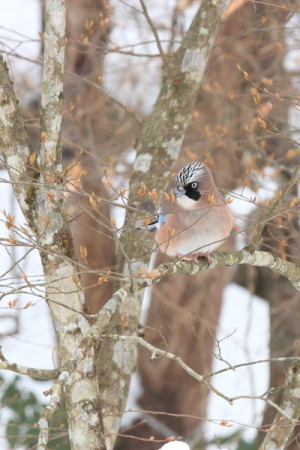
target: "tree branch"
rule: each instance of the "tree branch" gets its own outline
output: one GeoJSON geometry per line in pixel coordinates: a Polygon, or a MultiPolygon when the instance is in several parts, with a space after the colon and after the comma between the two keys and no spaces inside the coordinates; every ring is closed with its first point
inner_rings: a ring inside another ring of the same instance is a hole
{"type": "Polygon", "coordinates": [[[299,423],[300,411],[300,399],[299,395],[300,385],[300,365],[299,361],[295,361],[295,363],[288,369],[285,380],[285,386],[281,403],[279,406],[280,410],[278,411],[273,423],[265,437],[265,438],[260,447],[259,450],[273,450],[286,448],[287,445],[295,427],[295,425],[299,423]]]}
{"type": "Polygon", "coordinates": [[[47,395],[51,394],[51,399],[48,406],[45,409],[38,423],[40,429],[37,447],[37,450],[47,449],[47,445],[49,437],[49,432],[50,424],[56,409],[59,408],[62,390],[63,385],[66,379],[66,373],[62,372],[58,378],[49,391],[44,394],[47,395]]]}
{"type": "Polygon", "coordinates": [[[137,276],[139,280],[135,283],[134,288],[136,290],[150,286],[166,276],[181,273],[193,275],[206,269],[213,269],[221,265],[225,265],[229,266],[243,264],[247,264],[260,267],[267,267],[271,270],[283,276],[287,277],[297,290],[300,290],[300,267],[296,264],[278,257],[268,252],[256,251],[252,253],[247,251],[245,249],[237,252],[213,252],[211,255],[212,263],[208,266],[207,260],[201,259],[199,260],[198,264],[179,260],[173,263],[165,263],[155,268],[153,272],[147,273],[141,277],[137,276]]]}

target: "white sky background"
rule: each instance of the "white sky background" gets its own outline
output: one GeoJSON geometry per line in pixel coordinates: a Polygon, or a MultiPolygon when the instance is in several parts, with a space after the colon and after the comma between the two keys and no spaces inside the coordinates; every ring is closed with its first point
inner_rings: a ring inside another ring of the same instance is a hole
{"type": "MultiPolygon", "coordinates": [[[[268,358],[269,323],[268,305],[259,298],[250,297],[249,292],[232,284],[225,289],[219,329],[217,338],[222,339],[234,332],[233,336],[229,337],[222,342],[222,357],[233,365],[242,362],[268,358]]],[[[8,314],[19,317],[20,334],[2,340],[4,354],[9,360],[33,367],[53,368],[53,357],[54,335],[47,305],[39,300],[35,306],[21,311],[14,311],[6,309],[8,298],[0,306],[1,333],[9,332],[13,321],[2,318],[8,314]]],[[[157,97],[161,76],[159,59],[154,58],[151,64],[146,66],[139,58],[121,56],[116,53],[107,56],[105,60],[105,84],[112,94],[132,107],[139,107],[144,113],[149,112],[157,97]]],[[[29,58],[38,59],[39,53],[40,10],[38,0],[1,0],[0,31],[1,41],[5,35],[8,39],[3,49],[16,51],[29,58]],[[37,42],[22,43],[24,39],[21,34],[37,42]],[[16,30],[20,35],[7,31],[16,30]]],[[[267,390],[268,370],[267,365],[257,365],[217,376],[214,382],[216,387],[229,396],[246,395],[259,395],[267,390]]],[[[114,12],[111,42],[119,46],[154,40],[148,24],[138,27],[135,14],[129,13],[127,8],[117,0],[111,0],[114,12]]],[[[232,420],[251,425],[258,424],[263,404],[248,400],[240,400],[230,407],[224,400],[212,395],[208,410],[208,417],[213,419],[232,420]]],[[[38,86],[40,79],[40,68],[27,62],[17,59],[10,64],[12,74],[16,80],[24,79],[18,93],[25,95],[38,86]]],[[[3,225],[3,209],[16,217],[16,224],[24,221],[20,211],[13,199],[10,185],[1,181],[6,176],[2,170],[0,174],[0,238],[7,238],[10,233],[3,225]]],[[[166,22],[170,17],[165,8],[172,12],[174,1],[152,0],[149,4],[149,12],[152,18],[165,26],[166,30],[161,33],[163,40],[169,36],[170,23],[166,22]]],[[[263,188],[256,195],[248,189],[238,192],[246,197],[267,198],[276,188],[267,173],[266,178],[262,179],[263,188]]],[[[37,253],[29,257],[22,269],[29,275],[40,275],[42,271],[37,253]]],[[[208,424],[206,429],[208,438],[237,431],[238,425],[229,428],[208,424]]],[[[237,216],[249,213],[249,204],[242,200],[236,200],[230,205],[237,216]]],[[[9,259],[3,247],[0,245],[0,274],[9,267],[9,259]]],[[[157,47],[155,43],[140,45],[135,51],[157,53],[157,47]]],[[[23,385],[38,392],[46,389],[24,377],[23,385]]],[[[245,428],[245,437],[252,439],[255,433],[252,428],[245,428]]],[[[23,297],[17,306],[36,299],[23,297]]],[[[224,367],[224,363],[215,361],[214,370],[224,367]]],[[[189,10],[186,22],[190,21],[195,10],[189,10]]],[[[140,9],[139,1],[134,0],[129,3],[140,9]]],[[[135,407],[132,397],[127,407],[135,407]]],[[[211,445],[208,450],[217,450],[218,445],[211,445]]],[[[296,52],[297,58],[293,59],[299,65],[299,56],[296,52]]],[[[240,239],[237,245],[240,249],[243,243],[240,239]]],[[[229,446],[227,450],[234,450],[234,446],[229,446]]]]}

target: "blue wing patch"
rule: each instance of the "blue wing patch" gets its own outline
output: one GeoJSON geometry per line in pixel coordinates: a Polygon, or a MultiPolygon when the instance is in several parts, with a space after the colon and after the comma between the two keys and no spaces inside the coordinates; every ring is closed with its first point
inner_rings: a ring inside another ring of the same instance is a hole
{"type": "Polygon", "coordinates": [[[166,220],[167,214],[165,214],[161,212],[162,210],[162,209],[161,207],[158,211],[158,222],[160,225],[165,224],[166,220]]]}
{"type": "Polygon", "coordinates": [[[165,224],[167,215],[165,214],[159,214],[158,219],[158,223],[162,225],[163,224],[165,224]]]}
{"type": "Polygon", "coordinates": [[[137,227],[138,230],[144,231],[157,232],[159,228],[159,226],[165,224],[167,216],[167,214],[161,212],[162,208],[161,207],[158,211],[157,220],[153,222],[150,223],[146,226],[137,227]]]}

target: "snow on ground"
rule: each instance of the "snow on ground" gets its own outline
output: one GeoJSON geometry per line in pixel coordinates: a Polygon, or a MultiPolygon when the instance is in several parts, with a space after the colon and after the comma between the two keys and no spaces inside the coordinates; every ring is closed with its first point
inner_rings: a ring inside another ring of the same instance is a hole
{"type": "Polygon", "coordinates": [[[170,442],[163,445],[160,450],[190,450],[190,447],[185,443],[178,441],[172,441],[174,442],[170,442]]]}

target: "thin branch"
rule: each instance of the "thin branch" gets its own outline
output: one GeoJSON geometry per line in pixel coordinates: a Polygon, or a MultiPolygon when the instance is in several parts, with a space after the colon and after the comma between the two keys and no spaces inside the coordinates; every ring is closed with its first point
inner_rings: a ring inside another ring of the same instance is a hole
{"type": "Polygon", "coordinates": [[[38,423],[40,429],[37,447],[37,450],[47,449],[47,446],[49,438],[49,432],[50,424],[54,414],[55,410],[59,408],[63,385],[66,379],[66,373],[62,372],[56,381],[48,392],[44,393],[46,395],[52,395],[49,403],[42,414],[38,423]]]}
{"type": "Polygon", "coordinates": [[[107,98],[120,107],[128,114],[139,124],[141,124],[142,120],[133,110],[126,106],[121,102],[114,97],[109,94],[101,85],[94,82],[85,77],[83,77],[75,73],[68,70],[66,70],[65,73],[72,76],[93,87],[99,91],[107,97],[107,98]]]}
{"type": "Polygon", "coordinates": [[[230,366],[208,374],[203,376],[203,378],[211,378],[211,377],[231,370],[235,371],[237,369],[241,367],[249,366],[259,364],[266,363],[290,361],[294,361],[296,360],[300,362],[300,357],[294,358],[296,357],[281,357],[277,358],[272,358],[261,360],[252,361],[239,364],[232,366],[230,366]]]}
{"type": "Polygon", "coordinates": [[[165,61],[165,58],[166,56],[161,45],[161,42],[156,28],[153,23],[153,22],[150,17],[146,6],[144,2],[144,0],[139,0],[145,17],[148,23],[155,38],[156,43],[160,54],[163,60],[165,61]]]}
{"type": "Polygon", "coordinates": [[[196,372],[190,367],[186,364],[176,355],[170,352],[163,350],[157,348],[152,345],[139,336],[126,336],[110,334],[106,336],[109,338],[107,339],[135,342],[143,346],[148,349],[152,353],[151,360],[155,359],[159,356],[166,357],[171,360],[175,361],[179,366],[183,368],[187,373],[198,381],[202,383],[209,389],[224,399],[230,404],[232,404],[231,399],[222,393],[204,379],[204,377],[196,372]]]}
{"type": "Polygon", "coordinates": [[[52,379],[56,379],[60,374],[61,370],[57,369],[50,370],[44,369],[36,369],[27,367],[8,361],[3,354],[2,347],[0,347],[0,370],[9,370],[19,374],[26,375],[35,378],[46,380],[52,379]]]}
{"type": "Polygon", "coordinates": [[[259,226],[257,226],[256,230],[250,244],[246,248],[250,249],[255,247],[255,246],[259,241],[266,222],[270,220],[271,217],[280,203],[280,202],[299,181],[298,175],[300,168],[300,162],[298,162],[294,169],[290,179],[280,194],[276,196],[275,200],[273,202],[268,208],[259,226]]]}

